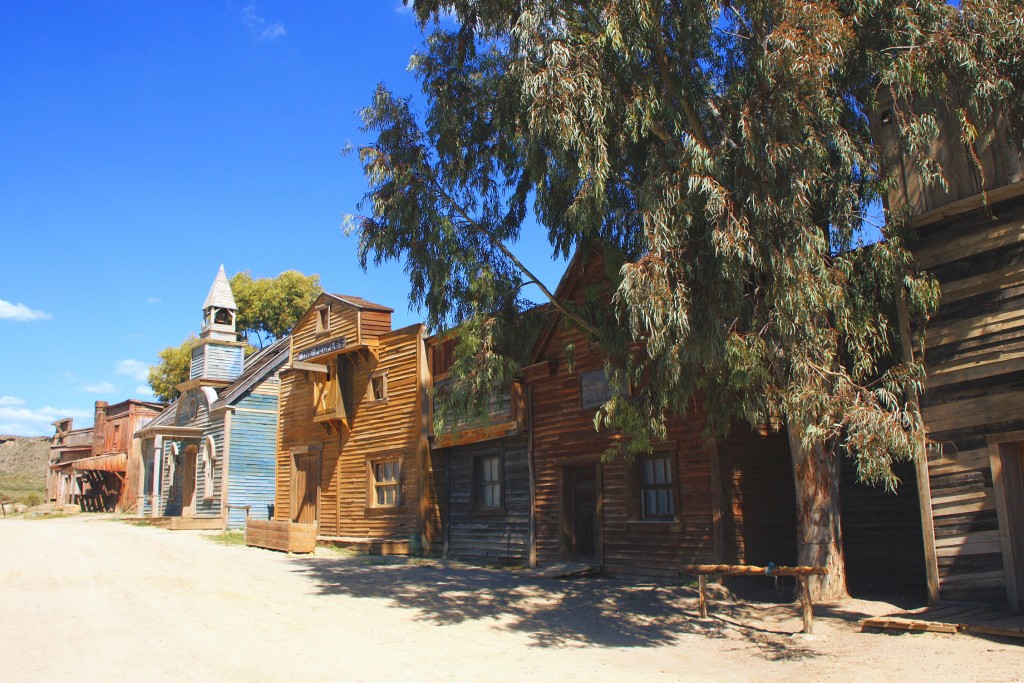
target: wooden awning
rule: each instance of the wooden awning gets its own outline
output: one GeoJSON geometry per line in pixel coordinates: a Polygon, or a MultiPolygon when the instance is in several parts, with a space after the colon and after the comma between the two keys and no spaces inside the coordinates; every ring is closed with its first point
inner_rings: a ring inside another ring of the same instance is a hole
{"type": "Polygon", "coordinates": [[[76,470],[94,470],[114,472],[127,472],[128,458],[127,453],[110,453],[77,460],[71,463],[72,467],[76,470]]]}

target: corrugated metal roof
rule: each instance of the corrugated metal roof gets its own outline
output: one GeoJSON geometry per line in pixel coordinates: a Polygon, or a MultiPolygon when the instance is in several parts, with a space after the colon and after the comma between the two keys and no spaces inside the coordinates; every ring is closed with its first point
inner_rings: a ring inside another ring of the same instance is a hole
{"type": "Polygon", "coordinates": [[[209,292],[203,305],[203,310],[213,307],[232,309],[237,311],[237,306],[227,277],[223,265],[221,265],[209,292]]]}

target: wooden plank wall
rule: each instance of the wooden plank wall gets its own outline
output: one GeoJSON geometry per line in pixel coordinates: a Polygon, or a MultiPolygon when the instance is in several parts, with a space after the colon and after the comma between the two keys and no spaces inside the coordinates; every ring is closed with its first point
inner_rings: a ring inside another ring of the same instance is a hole
{"type": "Polygon", "coordinates": [[[984,175],[983,179],[969,150],[960,139],[960,126],[954,114],[949,114],[941,104],[938,118],[939,138],[927,153],[942,164],[948,188],[935,184],[925,186],[908,156],[904,152],[895,132],[896,114],[888,94],[882,93],[876,113],[872,117],[872,134],[881,146],[885,162],[898,179],[887,196],[887,207],[893,211],[908,209],[911,215],[920,215],[975,195],[1024,180],[1024,158],[1006,134],[1007,124],[1004,115],[995,116],[987,131],[983,130],[973,146],[984,175]]]}
{"type": "Polygon", "coordinates": [[[762,436],[750,430],[746,425],[733,425],[727,438],[721,441],[720,454],[723,524],[723,561],[732,564],[746,564],[764,566],[771,562],[781,566],[797,564],[795,492],[788,438],[785,433],[772,433],[762,436]]]}
{"type": "MultiPolygon", "coordinates": [[[[230,451],[228,462],[228,502],[233,505],[250,505],[250,519],[267,520],[275,501],[275,473],[278,394],[280,383],[276,376],[271,376],[258,384],[236,403],[231,426],[230,451]]],[[[232,528],[241,528],[245,522],[245,512],[241,510],[230,510],[228,525],[232,528]]],[[[222,453],[217,461],[222,464],[225,460],[222,453]]]]}
{"type": "Polygon", "coordinates": [[[526,563],[529,559],[529,523],[530,509],[529,466],[527,458],[527,436],[521,435],[502,439],[495,439],[433,452],[432,457],[436,459],[442,455],[448,464],[446,515],[449,556],[475,562],[505,562],[526,563]],[[502,457],[504,477],[502,497],[505,508],[497,512],[476,510],[473,504],[473,458],[497,454],[502,457]]]}
{"type": "Polygon", "coordinates": [[[1007,596],[987,439],[988,435],[1024,429],[1024,201],[1020,197],[991,206],[991,215],[980,209],[941,221],[923,229],[913,252],[923,267],[937,277],[942,287],[941,307],[929,323],[925,337],[928,380],[921,407],[930,439],[941,445],[941,452],[930,448],[928,465],[942,599],[1002,602],[1007,596]]]}
{"type": "MultiPolygon", "coordinates": [[[[680,506],[675,522],[635,521],[630,500],[634,478],[623,461],[602,463],[599,471],[601,532],[604,569],[610,572],[676,577],[684,564],[714,561],[713,521],[711,479],[712,445],[703,436],[704,417],[696,407],[688,418],[673,421],[668,430],[669,447],[676,455],[675,479],[680,506]]],[[[539,566],[563,561],[561,514],[561,471],[565,465],[599,463],[603,452],[614,442],[608,434],[595,432],[593,421],[595,409],[580,409],[580,373],[603,367],[601,351],[587,344],[575,329],[559,323],[545,340],[537,358],[549,360],[552,373],[541,376],[531,375],[526,380],[532,388],[535,478],[536,551],[539,566]],[[571,342],[575,344],[576,371],[570,372],[564,359],[564,346],[571,342]]],[[[581,303],[587,287],[601,287],[606,280],[604,263],[596,256],[585,265],[577,285],[564,295],[581,303]]]]}

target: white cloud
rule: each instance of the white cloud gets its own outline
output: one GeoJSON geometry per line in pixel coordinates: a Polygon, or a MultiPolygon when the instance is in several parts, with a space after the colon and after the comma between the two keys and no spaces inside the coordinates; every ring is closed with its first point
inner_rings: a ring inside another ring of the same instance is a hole
{"type": "Polygon", "coordinates": [[[242,9],[243,22],[252,35],[261,40],[274,41],[286,35],[286,30],[283,24],[279,22],[269,23],[263,18],[256,13],[255,6],[250,4],[246,6],[242,9]]]}
{"type": "Polygon", "coordinates": [[[51,319],[52,316],[44,312],[31,309],[23,304],[20,303],[16,304],[0,299],[0,319],[6,319],[18,321],[25,321],[44,320],[51,319]]]}
{"type": "Polygon", "coordinates": [[[152,304],[158,303],[162,301],[160,297],[151,297],[146,299],[147,303],[152,304]]]}
{"type": "Polygon", "coordinates": [[[95,383],[83,385],[79,387],[81,391],[98,394],[108,394],[115,391],[116,387],[109,382],[105,381],[101,381],[95,383]]]}
{"type": "MultiPolygon", "coordinates": [[[[74,408],[61,408],[48,406],[37,409],[24,408],[26,401],[13,397],[5,396],[0,398],[0,433],[28,436],[51,435],[53,432],[52,421],[68,417],[77,418],[90,418],[94,415],[92,411],[74,408]]],[[[88,426],[84,424],[75,427],[88,426]]]]}
{"type": "Polygon", "coordinates": [[[149,365],[141,361],[130,359],[115,361],[115,370],[116,374],[130,377],[138,381],[144,381],[148,378],[149,365]]]}
{"type": "Polygon", "coordinates": [[[140,385],[135,388],[135,395],[141,398],[156,398],[151,387],[147,385],[140,385]]]}

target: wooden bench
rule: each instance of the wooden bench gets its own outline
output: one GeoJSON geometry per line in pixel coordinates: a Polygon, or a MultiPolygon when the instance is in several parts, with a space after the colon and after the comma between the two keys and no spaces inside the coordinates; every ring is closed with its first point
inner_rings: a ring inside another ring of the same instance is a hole
{"type": "Polygon", "coordinates": [[[684,566],[683,570],[689,574],[697,575],[699,583],[699,602],[700,614],[703,619],[708,617],[706,586],[708,574],[720,575],[773,576],[793,576],[797,578],[802,603],[803,633],[808,634],[813,633],[813,611],[807,580],[808,575],[825,575],[828,571],[823,567],[804,566],[788,567],[771,565],[767,567],[748,565],[700,564],[684,566]]]}

